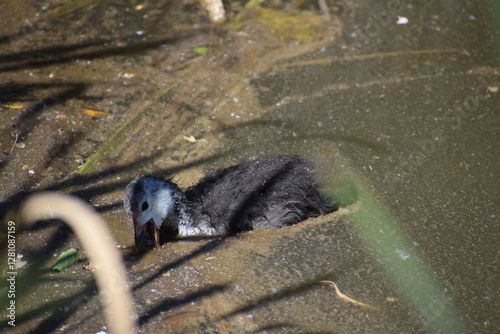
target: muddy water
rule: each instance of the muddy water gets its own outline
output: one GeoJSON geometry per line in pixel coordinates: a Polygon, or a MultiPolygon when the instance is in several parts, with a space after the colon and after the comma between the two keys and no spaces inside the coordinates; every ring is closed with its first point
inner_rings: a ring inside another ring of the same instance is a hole
{"type": "MultiPolygon", "coordinates": [[[[6,215],[27,193],[48,188],[71,192],[92,204],[108,220],[129,270],[142,331],[242,333],[255,331],[288,333],[307,332],[489,332],[498,327],[498,205],[498,76],[490,8],[434,2],[411,6],[392,3],[373,7],[348,2],[333,6],[330,20],[320,16],[315,5],[266,7],[274,12],[245,11],[235,3],[228,11],[233,31],[210,24],[196,2],[142,4],[92,1],[70,8],[52,2],[41,8],[23,1],[4,6],[0,12],[2,24],[1,103],[1,214],[6,215]],[[159,251],[138,253],[133,248],[132,227],[121,206],[123,189],[130,179],[145,172],[174,177],[182,186],[189,186],[206,173],[253,157],[298,153],[317,161],[319,182],[347,208],[338,214],[277,231],[256,231],[232,237],[189,238],[165,245],[159,251]],[[346,295],[378,309],[367,308],[341,300],[330,286],[314,284],[320,280],[333,280],[346,295]],[[297,25],[297,19],[310,36],[279,25],[297,25]],[[208,45],[208,53],[202,56],[192,50],[208,45]],[[264,21],[269,14],[282,20],[264,21]]],[[[82,262],[58,274],[50,270],[57,255],[69,247],[81,248],[73,233],[59,223],[43,223],[18,235],[18,251],[29,264],[18,270],[17,327],[1,326],[14,332],[104,330],[106,324],[91,273],[81,268],[82,262]]]]}

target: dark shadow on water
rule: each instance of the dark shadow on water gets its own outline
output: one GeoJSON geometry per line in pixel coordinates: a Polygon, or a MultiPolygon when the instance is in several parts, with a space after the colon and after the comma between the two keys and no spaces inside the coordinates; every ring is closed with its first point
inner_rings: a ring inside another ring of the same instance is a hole
{"type": "MultiPolygon", "coordinates": [[[[51,237],[45,242],[48,246],[41,249],[27,250],[23,252],[25,258],[38,259],[36,263],[31,263],[25,274],[21,275],[17,278],[17,299],[21,301],[32,292],[39,288],[44,283],[55,281],[51,270],[41,269],[49,266],[48,262],[53,260],[52,254],[58,251],[69,239],[72,233],[70,228],[58,221],[46,222],[40,220],[22,233],[41,233],[51,228],[57,230],[50,233],[51,237]],[[57,228],[54,224],[60,224],[57,228]]],[[[97,289],[94,280],[90,286],[71,296],[49,301],[41,306],[15,316],[18,325],[32,321],[32,319],[41,317],[48,312],[56,314],[39,323],[33,332],[41,331],[46,332],[56,331],[62,325],[84,304],[88,303],[89,297],[82,300],[82,296],[91,296],[97,289]],[[64,313],[58,310],[64,308],[64,313]]],[[[118,167],[110,167],[87,177],[76,175],[64,181],[54,183],[48,187],[38,190],[64,190],[68,184],[84,188],[72,192],[72,194],[87,202],[96,195],[103,194],[123,188],[130,182],[133,177],[119,181],[108,182],[104,185],[98,186],[93,185],[96,181],[107,177],[113,174],[137,169],[142,165],[148,163],[163,152],[159,151],[155,155],[139,159],[129,165],[118,167]]],[[[223,290],[224,286],[215,286],[187,297],[186,301],[179,299],[166,300],[149,312],[151,316],[143,315],[140,321],[147,321],[158,312],[188,303],[194,300],[223,290]]],[[[162,273],[181,265],[190,259],[218,247],[224,238],[218,237],[183,259],[168,265],[145,281],[133,288],[136,290],[146,284],[160,277],[162,273]]],[[[4,214],[15,209],[32,191],[20,191],[13,194],[0,204],[0,211],[4,214]]],[[[168,175],[183,169],[198,165],[218,157],[212,156],[180,167],[162,170],[157,173],[168,175]]],[[[143,254],[124,255],[125,265],[129,267],[141,259],[143,254]]],[[[97,208],[100,213],[123,204],[121,199],[119,202],[97,208]]],[[[57,149],[53,150],[52,154],[56,155],[65,148],[61,146],[57,149]]],[[[205,238],[194,237],[186,239],[199,241],[205,238]]],[[[2,246],[2,258],[6,258],[4,252],[6,248],[2,246]]],[[[2,280],[1,288],[7,285],[6,280],[2,280]]],[[[1,322],[0,327],[7,327],[7,322],[1,322]]],[[[22,232],[18,229],[17,234],[22,232]]],[[[3,301],[1,304],[6,307],[3,301]]]]}
{"type": "Polygon", "coordinates": [[[82,298],[82,296],[92,295],[95,290],[97,289],[94,282],[83,290],[69,296],[52,301],[44,304],[38,308],[23,314],[16,318],[16,323],[21,324],[31,321],[33,319],[48,314],[52,314],[40,323],[28,333],[49,333],[58,331],[60,327],[66,323],[74,313],[88,302],[91,298],[82,298]]]}
{"type": "MultiPolygon", "coordinates": [[[[128,165],[108,168],[86,177],[76,175],[64,181],[54,183],[42,190],[64,190],[69,184],[83,189],[74,191],[71,193],[87,202],[95,196],[124,188],[130,182],[132,177],[114,181],[106,182],[102,185],[95,185],[96,181],[104,179],[117,173],[124,173],[131,170],[137,170],[141,165],[148,164],[164,152],[159,150],[155,155],[141,158],[128,165]]],[[[92,284],[77,294],[46,303],[43,306],[19,315],[17,319],[18,323],[22,324],[30,321],[34,318],[41,317],[47,309],[54,310],[57,316],[48,318],[39,323],[33,332],[40,331],[48,332],[55,331],[67,322],[90,298],[82,302],[81,297],[95,294],[96,287],[94,281],[92,284]],[[64,304],[65,312],[57,311],[64,304]]],[[[141,324],[145,324],[154,320],[161,312],[165,312],[224,291],[228,287],[224,285],[218,285],[205,287],[183,298],[167,298],[143,312],[139,315],[141,324]]],[[[230,235],[213,237],[186,237],[181,240],[195,242],[209,239],[210,241],[189,254],[176,261],[167,264],[159,270],[141,282],[133,286],[133,292],[137,293],[148,284],[161,278],[163,274],[175,268],[180,267],[190,260],[218,248],[230,235]]],[[[259,299],[251,301],[232,312],[221,317],[227,319],[266,305],[273,302],[311,288],[313,282],[325,278],[324,274],[307,281],[300,283],[259,299]]],[[[214,155],[179,167],[160,170],[156,174],[162,176],[174,174],[183,169],[205,164],[223,157],[219,155],[214,155]]],[[[29,191],[20,191],[10,196],[7,200],[0,204],[0,211],[5,212],[14,207],[32,192],[29,191]]],[[[70,235],[67,230],[62,238],[60,234],[53,235],[49,243],[50,247],[43,252],[53,253],[67,240],[70,235]]],[[[145,253],[131,253],[124,255],[125,265],[129,267],[141,260],[145,253]]],[[[257,332],[263,332],[272,328],[294,328],[294,324],[277,324],[264,327],[257,332]]],[[[48,227],[45,223],[37,223],[29,231],[33,233],[39,232],[48,227]]],[[[123,205],[121,201],[96,209],[101,212],[123,205]]],[[[61,145],[52,150],[51,155],[56,156],[69,147],[61,145]]],[[[26,293],[36,288],[38,284],[29,284],[26,293]]],[[[41,279],[40,275],[36,274],[32,277],[41,279]]],[[[38,283],[45,282],[39,279],[38,283]]],[[[20,287],[20,291],[25,289],[20,287]]]]}
{"type": "Polygon", "coordinates": [[[128,1],[120,3],[108,3],[97,0],[78,1],[59,4],[47,3],[44,9],[37,8],[36,15],[31,17],[26,17],[22,24],[16,29],[12,29],[0,37],[0,46],[7,50],[14,49],[0,56],[0,72],[11,71],[27,68],[38,68],[54,64],[60,64],[83,59],[87,60],[140,53],[152,49],[156,49],[162,45],[175,43],[199,32],[203,32],[212,28],[208,24],[204,27],[190,27],[190,29],[179,30],[176,25],[178,18],[166,20],[172,12],[187,14],[191,5],[183,5],[175,6],[175,2],[165,1],[150,4],[147,9],[154,11],[154,15],[149,16],[147,20],[143,17],[143,13],[126,7],[134,5],[128,1]],[[49,43],[53,43],[47,35],[46,31],[60,32],[65,30],[68,24],[74,25],[75,20],[80,22],[80,26],[72,30],[73,39],[63,45],[63,40],[72,35],[66,33],[60,43],[46,47],[30,48],[32,43],[20,43],[24,41],[39,41],[45,38],[49,39],[49,43]],[[110,20],[120,27],[113,29],[110,25],[110,20]],[[116,11],[112,18],[109,17],[108,11],[116,11]],[[89,25],[94,26],[90,33],[87,29],[89,25]],[[138,29],[145,34],[137,34],[138,29]],[[23,50],[15,49],[23,46],[23,50]]]}
{"type": "MultiPolygon", "coordinates": [[[[26,99],[36,91],[47,88],[57,90],[49,97],[43,98],[39,100],[33,105],[26,110],[18,114],[13,121],[2,125],[2,132],[0,139],[2,143],[8,143],[10,138],[10,132],[16,132],[19,138],[25,140],[30,136],[33,129],[42,121],[40,116],[45,109],[52,106],[64,104],[68,100],[81,97],[89,86],[84,83],[72,83],[68,82],[64,84],[33,84],[21,84],[13,83],[8,85],[0,86],[0,92],[2,92],[2,97],[0,97],[0,102],[5,103],[23,101],[22,95],[26,99]]],[[[9,158],[5,156],[1,160],[6,160],[9,158]]]]}
{"type": "MultiPolygon", "coordinates": [[[[105,39],[88,40],[76,43],[9,52],[0,56],[0,72],[6,72],[27,69],[35,69],[77,61],[135,54],[151,49],[155,49],[164,44],[173,44],[194,34],[196,30],[174,36],[145,41],[134,41],[122,46],[111,46],[113,41],[105,39]]],[[[62,83],[12,83],[0,85],[0,103],[7,103],[25,101],[32,101],[33,95],[42,90],[54,90],[53,94],[38,101],[27,110],[19,114],[9,128],[3,126],[2,142],[8,142],[8,132],[13,131],[26,138],[40,122],[39,117],[47,107],[55,106],[76,98],[88,100],[102,98],[85,96],[91,84],[83,82],[64,82],[62,83]]],[[[99,181],[114,175],[138,169],[142,166],[150,163],[166,151],[160,150],[151,156],[140,158],[127,165],[110,167],[85,177],[78,174],[39,190],[67,190],[69,185],[80,189],[69,192],[88,203],[93,197],[124,188],[133,177],[95,184],[99,181]]],[[[27,323],[41,317],[48,312],[54,315],[38,323],[31,333],[55,332],[63,325],[81,308],[89,304],[97,289],[95,282],[92,280],[83,290],[66,297],[50,300],[39,307],[17,315],[16,320],[19,324],[27,323]]],[[[150,322],[160,313],[224,291],[227,287],[225,284],[205,287],[183,298],[167,298],[140,315],[139,322],[143,324],[150,322]]],[[[48,256],[37,263],[30,264],[29,269],[23,277],[19,277],[18,286],[19,299],[38,288],[44,283],[57,281],[51,271],[44,269],[53,258],[48,256]]],[[[218,236],[183,258],[168,264],[132,288],[135,293],[148,284],[161,278],[162,274],[179,267],[194,258],[216,249],[230,236],[218,236]]],[[[255,301],[251,301],[223,317],[228,318],[267,304],[310,288],[311,282],[298,284],[255,301]]],[[[31,189],[36,183],[36,179],[27,179],[22,182],[15,193],[8,194],[0,204],[0,217],[15,208],[28,196],[32,193],[31,189]]],[[[40,252],[51,255],[63,246],[71,235],[67,226],[63,225],[48,239],[46,248],[26,252],[25,257],[30,258],[39,257],[40,252]]],[[[64,155],[83,134],[79,133],[66,133],[61,141],[53,144],[45,154],[47,164],[56,157],[64,155]]],[[[214,155],[179,167],[160,170],[156,174],[163,176],[219,159],[221,155],[214,155]]],[[[10,35],[0,37],[0,44],[4,44],[15,38],[19,38],[36,30],[36,25],[32,25],[10,35]]],[[[254,121],[232,128],[225,128],[228,132],[240,130],[246,126],[270,126],[269,121],[254,121]]],[[[126,266],[130,266],[140,260],[145,253],[124,255],[126,266]]],[[[255,333],[282,328],[294,328],[293,324],[273,324],[262,328],[255,333]]],[[[39,222],[25,232],[38,233],[46,230],[49,226],[43,222],[39,222]]],[[[122,206],[121,200],[95,209],[101,213],[122,206]]],[[[8,156],[0,160],[0,171],[9,163],[8,156]]],[[[209,238],[201,237],[183,238],[183,240],[198,241],[209,238]]],[[[7,323],[1,323],[0,326],[5,327],[7,323]]],[[[222,155],[229,155],[228,150],[222,155]]]]}
{"type": "MultiPolygon", "coordinates": [[[[84,176],[77,174],[63,181],[54,183],[47,187],[38,190],[35,192],[52,190],[59,191],[66,191],[71,188],[83,188],[69,192],[74,195],[88,203],[93,197],[111,192],[120,189],[124,189],[126,186],[137,174],[119,181],[107,182],[102,185],[95,185],[95,183],[108,177],[134,170],[138,170],[143,166],[149,164],[164,153],[164,150],[158,150],[153,155],[140,158],[130,164],[121,166],[114,166],[106,168],[88,176],[84,176]]],[[[17,192],[7,197],[4,201],[0,202],[0,222],[8,211],[15,208],[27,197],[34,192],[29,190],[36,181],[30,180],[30,181],[20,185],[17,192]]],[[[154,174],[161,177],[174,174],[184,169],[199,166],[220,158],[220,155],[214,155],[206,158],[199,159],[191,163],[176,167],[163,169],[159,170],[154,174]]],[[[54,143],[53,147],[47,155],[48,161],[70,149],[71,143],[69,140],[61,143],[54,143]]],[[[104,206],[95,208],[100,214],[110,209],[123,205],[121,201],[104,206]]]]}
{"type": "MultiPolygon", "coordinates": [[[[178,260],[171,263],[169,263],[152,275],[145,280],[132,287],[132,290],[135,291],[139,289],[157,279],[161,277],[165,273],[175,268],[179,267],[183,264],[192,259],[196,257],[207,253],[221,246],[229,236],[224,234],[224,236],[210,237],[215,239],[200,247],[189,255],[185,256],[178,260]]],[[[127,263],[135,263],[141,259],[148,251],[157,251],[155,250],[142,250],[140,252],[126,256],[125,259],[127,263]]]]}
{"type": "MultiPolygon", "coordinates": [[[[210,315],[207,324],[215,325],[222,320],[228,320],[238,315],[245,314],[292,296],[296,296],[299,292],[306,292],[313,288],[319,288],[315,282],[332,278],[332,272],[338,268],[334,268],[320,274],[309,279],[287,287],[275,293],[270,293],[260,298],[250,300],[230,313],[219,315],[210,315]]],[[[218,293],[224,292],[228,287],[228,285],[218,285],[212,286],[208,285],[202,287],[197,291],[182,298],[168,298],[142,312],[139,319],[141,326],[147,326],[147,323],[153,321],[157,317],[178,307],[187,305],[218,293]]],[[[145,289],[147,285],[159,279],[162,279],[163,274],[173,269],[181,266],[185,263],[199,255],[205,255],[215,249],[231,236],[222,236],[204,245],[187,255],[178,260],[166,265],[155,273],[133,287],[133,291],[137,294],[141,289],[145,289]]],[[[249,333],[260,333],[275,330],[289,330],[301,325],[292,323],[271,323],[249,333]]],[[[127,263],[136,263],[141,255],[136,253],[125,257],[127,263]]],[[[312,333],[324,333],[320,331],[312,333]]],[[[194,239],[189,239],[192,241],[198,241],[194,239]]]]}
{"type": "Polygon", "coordinates": [[[111,47],[108,45],[114,41],[108,40],[97,39],[69,45],[63,45],[26,51],[21,51],[8,54],[0,55],[0,72],[14,71],[26,68],[38,68],[56,64],[58,65],[79,60],[90,60],[98,58],[110,57],[118,55],[136,54],[151,49],[156,49],[162,45],[167,44],[173,44],[180,40],[190,37],[194,32],[191,33],[144,42],[128,43],[124,46],[115,46],[111,47]]]}
{"type": "Polygon", "coordinates": [[[311,289],[317,287],[316,282],[327,279],[327,278],[331,277],[332,270],[328,270],[328,271],[320,274],[304,282],[300,282],[297,284],[289,286],[275,293],[270,294],[261,298],[257,300],[253,300],[252,302],[242,306],[235,310],[227,314],[219,316],[223,319],[228,319],[234,316],[245,313],[249,312],[254,309],[258,308],[263,307],[271,303],[287,297],[296,295],[299,292],[303,292],[311,289]]]}
{"type": "MultiPolygon", "coordinates": [[[[315,129],[314,133],[308,134],[304,134],[303,123],[295,121],[290,123],[291,119],[286,120],[281,116],[274,115],[271,110],[261,118],[245,122],[241,122],[235,125],[226,126],[218,132],[223,132],[226,137],[231,138],[226,142],[233,143],[237,143],[239,139],[246,136],[251,133],[253,137],[257,137],[266,140],[275,136],[280,142],[289,143],[300,142],[305,140],[314,139],[324,142],[331,142],[336,144],[343,143],[354,144],[361,148],[370,149],[379,154],[390,153],[383,144],[376,144],[371,141],[362,139],[362,136],[347,135],[340,133],[333,133],[329,127],[315,129]],[[260,132],[262,136],[257,136],[260,132]]],[[[225,147],[227,154],[239,152],[237,151],[242,149],[238,146],[233,148],[229,147],[225,147]]],[[[266,147],[256,139],[253,145],[266,147]]]]}
{"type": "Polygon", "coordinates": [[[167,299],[153,307],[144,312],[144,314],[139,316],[139,322],[141,326],[152,320],[157,316],[161,315],[160,311],[161,312],[167,312],[172,309],[185,305],[187,305],[191,303],[224,291],[227,286],[221,285],[215,286],[210,286],[203,289],[194,293],[190,294],[183,298],[177,299],[178,298],[167,299]]]}
{"type": "MultiPolygon", "coordinates": [[[[70,193],[87,202],[94,196],[116,190],[117,189],[124,189],[130,180],[125,180],[117,182],[112,182],[102,186],[94,186],[92,185],[95,181],[103,179],[113,174],[122,172],[134,168],[138,168],[142,165],[147,163],[157,155],[161,154],[163,152],[159,151],[154,156],[141,158],[130,164],[130,165],[118,167],[111,167],[87,177],[76,175],[64,181],[54,183],[46,188],[36,190],[38,191],[50,191],[48,190],[64,191],[70,185],[74,186],[85,187],[85,190],[78,190],[70,193]]],[[[28,196],[34,192],[27,190],[33,185],[30,183],[18,187],[22,189],[21,190],[9,196],[7,199],[0,203],[0,212],[5,214],[11,209],[15,208],[28,196]]],[[[68,149],[65,147],[59,147],[59,150],[51,152],[53,156],[59,154],[61,149],[68,149]]]]}
{"type": "MultiPolygon", "coordinates": [[[[16,277],[16,300],[19,306],[28,296],[30,296],[44,284],[61,282],[66,284],[74,280],[66,278],[58,278],[51,269],[46,269],[54,260],[53,254],[67,241],[71,234],[70,228],[64,224],[54,226],[54,222],[39,222],[34,224],[33,228],[28,229],[27,232],[34,232],[54,227],[55,231],[51,231],[51,236],[47,242],[47,247],[42,250],[26,250],[22,252],[26,259],[33,259],[25,270],[21,269],[16,270],[20,273],[16,277]]],[[[34,319],[48,314],[52,315],[40,323],[29,333],[51,332],[55,331],[70,318],[70,316],[90,300],[87,296],[91,296],[97,289],[94,280],[87,287],[68,296],[59,298],[56,294],[52,294],[52,299],[35,308],[23,313],[19,312],[16,313],[16,325],[18,326],[24,323],[28,323],[34,319]]],[[[0,303],[3,310],[7,307],[8,300],[5,297],[0,303]]],[[[6,279],[1,279],[0,289],[7,289],[6,283],[6,279]]],[[[0,328],[6,328],[8,320],[0,322],[0,328]]],[[[45,290],[42,294],[46,294],[45,290]]]]}

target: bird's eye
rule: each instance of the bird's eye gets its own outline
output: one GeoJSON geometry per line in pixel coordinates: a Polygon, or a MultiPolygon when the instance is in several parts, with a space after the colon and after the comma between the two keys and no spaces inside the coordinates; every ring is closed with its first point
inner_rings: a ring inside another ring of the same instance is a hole
{"type": "Polygon", "coordinates": [[[142,211],[143,211],[147,210],[149,206],[148,203],[149,202],[143,202],[141,207],[142,211]]]}

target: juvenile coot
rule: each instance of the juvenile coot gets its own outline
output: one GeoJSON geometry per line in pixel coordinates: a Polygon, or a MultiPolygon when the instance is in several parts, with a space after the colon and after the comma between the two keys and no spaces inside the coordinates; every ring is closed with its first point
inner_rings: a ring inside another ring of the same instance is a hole
{"type": "Polygon", "coordinates": [[[176,236],[225,234],[229,234],[261,228],[278,228],[298,223],[310,217],[315,217],[335,211],[334,204],[317,187],[312,174],[312,162],[296,156],[283,156],[273,158],[252,160],[211,174],[202,179],[198,184],[189,188],[184,193],[174,182],[151,176],[142,176],[135,179],[126,187],[124,205],[127,212],[132,218],[134,225],[136,246],[140,245],[146,228],[156,249],[159,244],[161,227],[163,239],[170,239],[176,236]]]}

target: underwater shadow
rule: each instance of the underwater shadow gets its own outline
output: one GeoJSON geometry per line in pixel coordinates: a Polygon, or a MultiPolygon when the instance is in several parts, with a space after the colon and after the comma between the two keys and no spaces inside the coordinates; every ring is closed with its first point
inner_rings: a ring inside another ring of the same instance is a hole
{"type": "MultiPolygon", "coordinates": [[[[180,266],[190,260],[198,256],[202,255],[219,247],[224,243],[227,238],[232,237],[229,235],[221,235],[223,236],[207,237],[202,237],[205,239],[213,239],[213,240],[202,246],[197,249],[189,254],[171,263],[169,263],[164,266],[154,274],[142,282],[137,284],[132,287],[132,291],[136,291],[149,283],[161,277],[165,273],[180,266]]],[[[134,254],[130,254],[125,257],[126,263],[131,263],[139,261],[148,251],[157,251],[155,250],[147,250],[134,254]]],[[[193,240],[198,240],[201,238],[196,238],[193,240]]]]}
{"type": "MultiPolygon", "coordinates": [[[[60,224],[47,242],[48,246],[43,249],[44,255],[40,256],[40,252],[29,250],[22,251],[25,259],[34,259],[34,261],[29,263],[27,270],[17,269],[18,273],[16,276],[16,300],[19,304],[25,298],[30,295],[43,284],[50,282],[62,282],[67,283],[73,280],[66,278],[60,279],[56,277],[51,269],[46,268],[54,259],[51,255],[59,249],[70,237],[71,229],[65,224],[60,224]]],[[[82,298],[82,296],[86,296],[93,295],[97,288],[94,280],[91,280],[90,284],[83,289],[68,296],[55,299],[43,303],[39,306],[22,313],[17,312],[16,317],[16,326],[28,323],[34,318],[40,317],[47,313],[52,315],[35,326],[29,333],[50,332],[55,331],[62,325],[83,305],[87,304],[90,299],[82,298]]],[[[53,226],[53,222],[47,223],[51,226],[39,221],[25,231],[31,231],[31,232],[47,228],[53,226]]],[[[2,308],[6,308],[8,302],[7,297],[0,302],[2,308]]],[[[0,322],[0,328],[7,327],[7,320],[0,322]]],[[[0,288],[8,289],[3,278],[0,288]]]]}
{"type": "Polygon", "coordinates": [[[146,310],[142,316],[139,316],[139,322],[141,326],[152,320],[157,316],[161,315],[161,313],[169,311],[177,307],[180,307],[210,296],[224,291],[227,287],[224,285],[217,285],[215,286],[211,286],[199,291],[192,293],[185,297],[181,298],[175,298],[167,299],[147,310],[146,310]]]}

